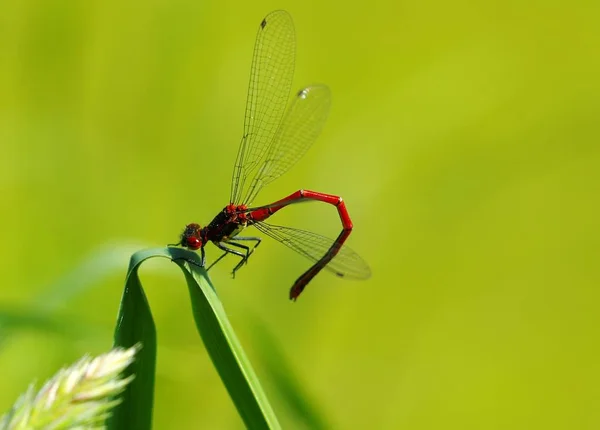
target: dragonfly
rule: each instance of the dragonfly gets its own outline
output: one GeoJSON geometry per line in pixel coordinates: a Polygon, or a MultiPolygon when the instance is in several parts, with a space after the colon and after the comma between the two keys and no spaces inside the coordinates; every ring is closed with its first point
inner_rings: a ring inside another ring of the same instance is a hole
{"type": "Polygon", "coordinates": [[[229,204],[206,226],[195,223],[188,224],[181,234],[179,242],[173,245],[201,251],[201,265],[205,266],[205,245],[210,241],[224,253],[209,266],[207,271],[227,255],[234,255],[240,258],[232,272],[233,277],[247,261],[261,241],[260,237],[239,235],[246,228],[252,226],[265,235],[283,244],[312,261],[313,265],[296,280],[290,290],[289,298],[295,301],[314,277],[323,269],[345,278],[368,279],[371,273],[368,265],[362,258],[344,244],[354,228],[342,197],[314,191],[301,189],[273,203],[260,206],[251,206],[262,188],[284,174],[301,159],[319,135],[327,119],[331,102],[330,89],[324,85],[312,85],[299,90],[286,111],[294,72],[296,46],[294,25],[291,17],[286,11],[278,10],[267,15],[260,23],[255,43],[245,112],[244,131],[233,169],[229,204]],[[343,227],[337,238],[331,239],[312,232],[290,227],[270,224],[265,221],[280,210],[290,205],[307,201],[317,201],[335,206],[343,227]]]}

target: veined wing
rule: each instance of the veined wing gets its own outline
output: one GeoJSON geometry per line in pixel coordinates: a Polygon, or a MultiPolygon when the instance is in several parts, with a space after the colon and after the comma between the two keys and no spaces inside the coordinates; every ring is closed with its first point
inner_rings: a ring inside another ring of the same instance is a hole
{"type": "Polygon", "coordinates": [[[236,204],[241,203],[245,187],[250,174],[260,167],[260,162],[266,155],[281,123],[288,100],[293,77],[295,56],[295,33],[292,19],[287,12],[279,10],[271,13],[264,18],[259,27],[255,44],[245,114],[244,132],[234,167],[232,179],[230,202],[236,204]]]}
{"type": "Polygon", "coordinates": [[[263,187],[278,178],[290,169],[305,154],[321,132],[328,116],[331,103],[331,94],[329,88],[323,85],[314,85],[299,91],[286,114],[281,125],[260,166],[256,172],[248,189],[241,202],[250,205],[263,187]]]}
{"type": "MultiPolygon", "coordinates": [[[[331,248],[336,241],[315,233],[295,228],[273,225],[263,222],[259,222],[253,225],[260,231],[285,245],[314,262],[319,261],[331,248]]],[[[324,268],[338,276],[359,279],[366,279],[370,277],[371,271],[366,262],[357,254],[347,246],[342,246],[339,250],[337,254],[324,268]]]]}

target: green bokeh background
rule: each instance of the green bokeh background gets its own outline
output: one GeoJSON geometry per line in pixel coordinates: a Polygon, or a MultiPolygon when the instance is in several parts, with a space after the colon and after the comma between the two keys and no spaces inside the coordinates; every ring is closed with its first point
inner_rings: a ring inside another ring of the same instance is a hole
{"type": "MultiPolygon", "coordinates": [[[[210,272],[241,340],[261,376],[266,374],[255,340],[254,322],[260,319],[280,343],[307,391],[333,428],[590,429],[600,428],[599,300],[600,84],[600,2],[410,2],[385,0],[366,2],[261,2],[8,0],[0,3],[0,221],[2,282],[0,305],[6,309],[52,308],[54,319],[76,330],[52,335],[45,330],[20,330],[0,346],[0,410],[5,410],[34,377],[41,379],[84,353],[109,349],[129,252],[174,241],[186,222],[207,223],[227,202],[232,165],[242,131],[244,106],[255,31],[262,17],[273,9],[286,8],[295,19],[298,47],[294,88],[315,82],[328,83],[334,95],[332,113],[322,136],[301,163],[262,193],[258,203],[270,202],[303,187],[344,196],[356,227],[348,243],[370,263],[374,276],[367,282],[344,281],[324,274],[315,279],[295,305],[287,301],[288,288],[309,263],[268,238],[234,281],[229,277],[231,259],[210,272]],[[110,249],[114,265],[101,276],[72,276],[73,299],[52,301],[51,289],[67,282],[64,275],[110,249]]],[[[160,334],[154,428],[242,428],[242,424],[195,331],[184,281],[175,265],[157,261],[141,268],[160,334]]],[[[334,209],[316,203],[288,210],[276,220],[335,236],[340,226],[334,209]]],[[[265,387],[286,429],[299,427],[265,377],[265,387]]],[[[208,246],[209,259],[219,255],[215,247],[208,246]]]]}

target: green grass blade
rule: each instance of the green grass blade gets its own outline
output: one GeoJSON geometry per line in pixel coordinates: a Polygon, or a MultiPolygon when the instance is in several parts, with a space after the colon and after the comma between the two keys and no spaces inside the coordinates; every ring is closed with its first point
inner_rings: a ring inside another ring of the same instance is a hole
{"type": "Polygon", "coordinates": [[[251,429],[280,428],[278,421],[242,348],[227,318],[225,311],[205,270],[193,265],[189,265],[181,261],[176,261],[186,275],[196,325],[211,358],[237,409],[247,428],[251,429]]]}
{"type": "Polygon", "coordinates": [[[142,347],[138,353],[134,362],[124,371],[124,377],[135,375],[134,379],[121,396],[122,403],[116,407],[107,422],[108,428],[114,430],[137,429],[144,430],[151,429],[154,392],[154,384],[156,360],[156,331],[150,308],[138,276],[138,270],[141,263],[147,259],[156,256],[156,252],[148,251],[136,252],[131,258],[117,321],[113,345],[128,348],[140,343],[142,347]]]}
{"type": "Polygon", "coordinates": [[[109,423],[109,429],[123,429],[128,428],[147,429],[151,427],[156,351],[156,332],[150,309],[137,273],[140,264],[148,258],[157,257],[169,258],[176,262],[185,275],[191,300],[191,306],[198,331],[217,370],[247,428],[254,429],[279,429],[280,425],[240,344],[229,322],[224,309],[207,275],[205,270],[187,261],[200,262],[197,254],[180,248],[162,248],[140,251],[132,256],[120,309],[115,337],[115,346],[129,347],[141,342],[142,350],[136,355],[136,361],[128,369],[125,375],[135,374],[136,378],[123,394],[123,403],[116,408],[109,423]]]}

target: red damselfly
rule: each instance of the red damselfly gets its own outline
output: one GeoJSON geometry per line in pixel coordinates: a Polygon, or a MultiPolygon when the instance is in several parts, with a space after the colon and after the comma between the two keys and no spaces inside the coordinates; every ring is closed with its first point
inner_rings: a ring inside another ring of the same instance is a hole
{"type": "Polygon", "coordinates": [[[312,260],[314,264],[296,280],[290,291],[290,299],[295,300],[314,276],[324,268],[341,277],[365,279],[370,276],[370,268],[356,253],[343,245],[352,231],[352,222],[341,197],[308,190],[300,190],[276,202],[263,206],[251,207],[252,203],[262,188],[288,171],[307,151],[321,131],[328,115],[331,97],[328,87],[321,85],[309,86],[298,92],[287,112],[286,108],[293,78],[295,55],[295,34],[292,19],[286,11],[275,11],[265,17],[259,27],[255,45],[245,114],[244,131],[234,166],[231,187],[230,203],[205,227],[192,223],[187,225],[177,244],[193,250],[201,250],[202,265],[206,264],[204,245],[211,241],[224,252],[208,269],[230,253],[241,258],[233,270],[233,276],[243,266],[261,241],[259,237],[238,236],[249,225],[312,260]],[[311,232],[289,227],[267,224],[265,220],[288,205],[309,200],[324,202],[336,206],[342,225],[342,232],[333,240],[311,232]]]}

